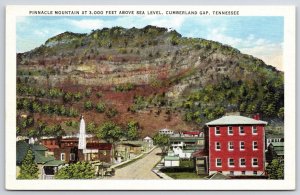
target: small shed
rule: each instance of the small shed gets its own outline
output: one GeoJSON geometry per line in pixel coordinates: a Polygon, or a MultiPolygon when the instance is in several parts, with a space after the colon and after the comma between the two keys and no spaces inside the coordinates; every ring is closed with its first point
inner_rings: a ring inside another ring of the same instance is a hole
{"type": "Polygon", "coordinates": [[[164,158],[164,166],[167,167],[179,167],[180,159],[178,156],[167,156],[165,157],[164,158]]]}

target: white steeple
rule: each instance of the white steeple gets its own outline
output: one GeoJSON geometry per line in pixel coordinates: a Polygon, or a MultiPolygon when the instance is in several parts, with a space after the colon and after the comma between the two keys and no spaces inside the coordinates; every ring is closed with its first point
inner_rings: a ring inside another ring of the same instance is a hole
{"type": "Polygon", "coordinates": [[[84,118],[85,117],[81,116],[80,125],[79,140],[78,149],[80,149],[85,150],[86,148],[86,138],[85,123],[84,118]]]}

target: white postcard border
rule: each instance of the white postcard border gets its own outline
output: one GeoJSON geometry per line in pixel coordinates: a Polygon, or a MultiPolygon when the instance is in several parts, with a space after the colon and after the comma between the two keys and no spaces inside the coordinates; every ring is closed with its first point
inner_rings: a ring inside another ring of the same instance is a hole
{"type": "Polygon", "coordinates": [[[295,65],[295,6],[161,6],[86,6],[50,6],[46,5],[40,6],[25,6],[8,6],[6,10],[6,63],[5,72],[6,76],[5,107],[5,139],[6,185],[6,189],[23,190],[290,190],[295,189],[295,175],[296,171],[295,166],[295,153],[296,149],[295,140],[296,136],[295,131],[295,76],[296,72],[295,65]],[[15,163],[16,155],[15,151],[16,145],[15,134],[16,136],[16,78],[16,16],[28,16],[28,10],[43,10],[44,8],[54,10],[120,10],[124,9],[137,10],[192,10],[240,10],[240,16],[284,16],[284,61],[285,83],[285,122],[284,126],[285,132],[285,180],[179,180],[36,180],[32,181],[28,180],[17,180],[15,163]]]}

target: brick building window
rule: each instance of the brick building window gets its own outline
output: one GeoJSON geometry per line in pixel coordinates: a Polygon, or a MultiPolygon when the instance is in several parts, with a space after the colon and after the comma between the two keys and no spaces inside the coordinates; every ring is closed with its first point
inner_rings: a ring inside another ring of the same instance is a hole
{"type": "Polygon", "coordinates": [[[240,150],[245,150],[245,143],[246,142],[242,141],[240,143],[240,150]]]}
{"type": "Polygon", "coordinates": [[[75,153],[70,153],[70,161],[75,161],[75,153]]]}
{"type": "Polygon", "coordinates": [[[258,159],[256,158],[252,158],[252,167],[258,167],[258,159]]]}
{"type": "Polygon", "coordinates": [[[220,127],[215,127],[215,135],[220,135],[221,134],[220,131],[220,127]]]}
{"type": "Polygon", "coordinates": [[[230,158],[228,160],[228,166],[230,167],[234,167],[234,159],[230,158]]]}
{"type": "Polygon", "coordinates": [[[258,150],[258,145],[257,141],[253,141],[252,146],[253,144],[253,150],[258,150]]]}
{"type": "Polygon", "coordinates": [[[220,149],[221,151],[221,146],[220,142],[215,142],[215,150],[219,151],[220,149]]]}
{"type": "Polygon", "coordinates": [[[257,171],[253,171],[253,175],[257,175],[257,171]]]}
{"type": "Polygon", "coordinates": [[[240,167],[245,167],[246,166],[246,162],[245,158],[240,158],[240,167]]]}
{"type": "Polygon", "coordinates": [[[61,157],[60,155],[61,159],[60,157],[61,161],[65,161],[65,153],[61,153],[61,157]]]}
{"type": "Polygon", "coordinates": [[[229,142],[228,143],[228,150],[230,151],[234,150],[234,146],[232,141],[231,141],[229,142]]]}
{"type": "Polygon", "coordinates": [[[233,127],[232,126],[228,126],[228,135],[233,135],[233,127]]]}
{"type": "Polygon", "coordinates": [[[244,171],[242,171],[241,174],[244,175],[247,173],[244,171]]]}
{"type": "Polygon", "coordinates": [[[222,160],[219,158],[217,158],[216,161],[216,167],[222,167],[222,160]]]}
{"type": "Polygon", "coordinates": [[[234,175],[234,171],[230,171],[230,175],[233,176],[234,175]]]}
{"type": "Polygon", "coordinates": [[[245,133],[244,126],[240,126],[239,129],[239,133],[240,135],[244,135],[245,133]]]}
{"type": "Polygon", "coordinates": [[[256,135],[257,133],[257,126],[252,126],[252,134],[256,135]]]}

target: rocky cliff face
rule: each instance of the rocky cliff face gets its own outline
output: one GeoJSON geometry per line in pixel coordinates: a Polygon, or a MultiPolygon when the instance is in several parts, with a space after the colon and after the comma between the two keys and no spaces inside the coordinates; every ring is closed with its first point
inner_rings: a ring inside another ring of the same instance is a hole
{"type": "Polygon", "coordinates": [[[18,76],[21,78],[30,76],[30,79],[41,84],[60,85],[66,82],[71,82],[75,84],[95,86],[104,85],[112,86],[124,83],[132,83],[138,85],[151,84],[152,82],[159,81],[170,88],[169,96],[180,96],[184,90],[190,86],[195,86],[200,87],[210,83],[218,82],[226,76],[230,76],[234,80],[261,79],[258,74],[264,75],[267,71],[276,74],[282,74],[270,66],[265,65],[263,61],[248,55],[242,54],[237,50],[229,46],[219,43],[202,39],[187,38],[183,37],[175,31],[168,31],[168,29],[151,26],[147,26],[142,29],[133,28],[129,29],[117,27],[92,31],[90,34],[79,34],[66,32],[51,38],[43,45],[31,51],[20,54],[17,54],[18,76]]]}

